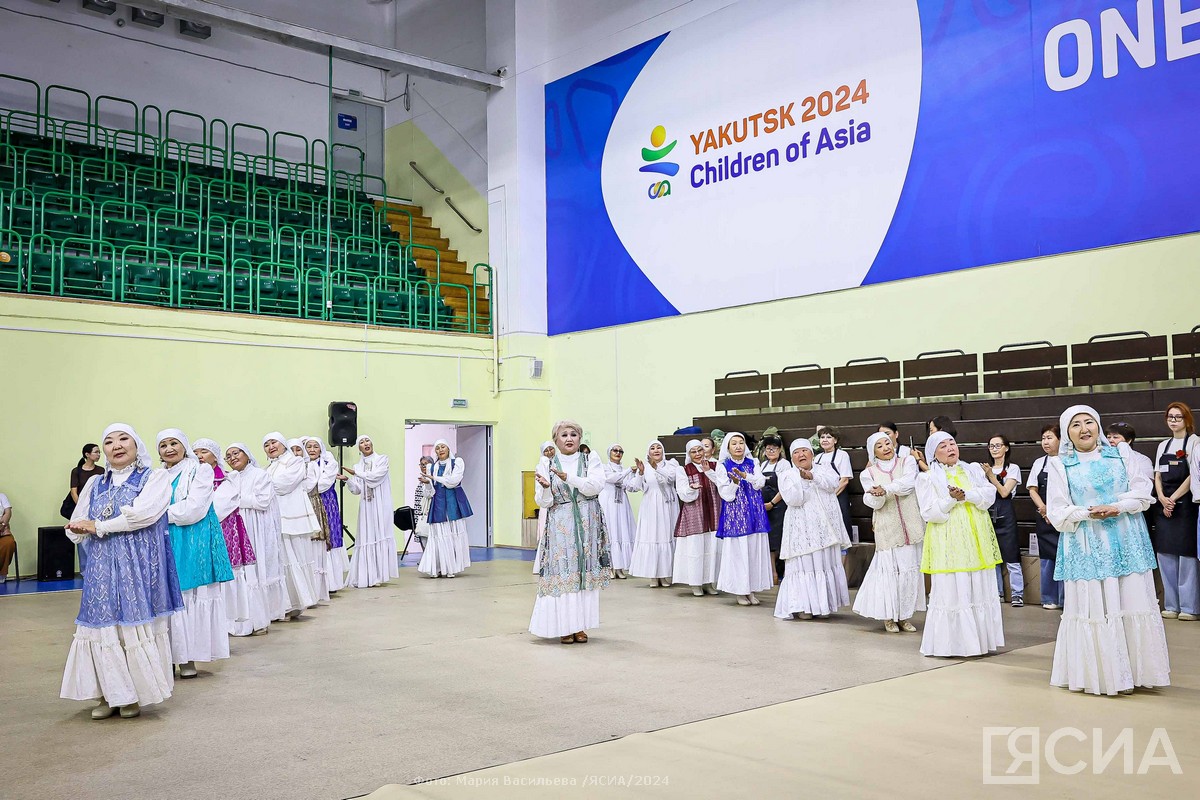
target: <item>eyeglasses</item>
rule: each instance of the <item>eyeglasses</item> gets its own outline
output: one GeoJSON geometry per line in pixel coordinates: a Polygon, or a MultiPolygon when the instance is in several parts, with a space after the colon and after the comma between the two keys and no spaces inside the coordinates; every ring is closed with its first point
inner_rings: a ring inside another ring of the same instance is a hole
{"type": "Polygon", "coordinates": [[[989,450],[999,449],[1005,446],[1003,443],[989,443],[987,446],[989,450]]]}
{"type": "Polygon", "coordinates": [[[1183,421],[1184,417],[1181,415],[1175,414],[1171,414],[1166,416],[1166,421],[1183,421]]]}
{"type": "Polygon", "coordinates": [[[624,450],[619,448],[615,448],[610,451],[610,452],[614,453],[623,454],[624,450]]]}

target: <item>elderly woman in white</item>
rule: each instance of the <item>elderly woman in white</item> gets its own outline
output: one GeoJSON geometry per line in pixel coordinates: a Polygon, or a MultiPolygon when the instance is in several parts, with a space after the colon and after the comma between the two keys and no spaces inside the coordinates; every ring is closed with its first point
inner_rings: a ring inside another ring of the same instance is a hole
{"type": "Polygon", "coordinates": [[[263,437],[264,450],[270,460],[266,470],[276,492],[280,511],[282,540],[282,562],[288,598],[287,618],[297,619],[304,609],[315,606],[318,602],[315,551],[311,544],[313,536],[319,534],[320,526],[308,495],[310,480],[307,462],[294,455],[288,447],[286,438],[280,432],[272,432],[263,437]]]}
{"type": "Polygon", "coordinates": [[[369,436],[361,435],[356,442],[362,458],[353,468],[344,467],[344,474],[341,479],[346,480],[351,492],[361,497],[358,516],[358,535],[351,560],[348,584],[357,588],[379,586],[398,576],[398,563],[396,542],[393,527],[393,510],[390,477],[390,462],[388,456],[375,451],[373,441],[369,436]]]}
{"type": "Polygon", "coordinates": [[[638,517],[630,573],[638,577],[649,578],[651,587],[669,587],[671,583],[674,555],[674,533],[680,510],[675,485],[675,476],[680,467],[674,459],[666,459],[662,444],[656,440],[647,445],[647,457],[645,462],[638,460],[636,467],[638,486],[645,492],[638,517]]]}
{"type": "Polygon", "coordinates": [[[599,499],[610,543],[614,577],[623,579],[628,577],[635,537],[635,519],[628,495],[641,489],[634,468],[623,466],[624,449],[621,444],[614,443],[609,448],[603,466],[605,473],[605,484],[600,494],[599,499]]]}
{"type": "Polygon", "coordinates": [[[433,489],[427,519],[427,540],[417,571],[433,578],[444,576],[451,579],[471,565],[466,519],[473,515],[468,499],[461,485],[465,475],[465,461],[461,458],[452,456],[448,441],[439,438],[434,445],[434,463],[428,466],[423,463],[419,481],[433,489]]]}
{"type": "Polygon", "coordinates": [[[250,601],[250,620],[231,624],[229,633],[234,636],[265,635],[272,620],[284,620],[290,605],[283,569],[281,521],[278,498],[271,477],[260,466],[246,443],[234,442],[225,449],[225,460],[231,471],[229,477],[237,488],[239,509],[256,556],[256,562],[245,569],[250,601]]]}

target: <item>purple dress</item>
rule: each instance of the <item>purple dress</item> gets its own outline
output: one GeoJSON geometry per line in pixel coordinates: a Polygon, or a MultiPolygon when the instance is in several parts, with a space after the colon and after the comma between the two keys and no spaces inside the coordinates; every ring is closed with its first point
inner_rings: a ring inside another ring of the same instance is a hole
{"type": "MultiPolygon", "coordinates": [[[[225,519],[220,522],[229,555],[231,566],[235,568],[256,563],[256,557],[239,509],[235,508],[225,519]]],[[[214,468],[214,490],[226,480],[226,476],[220,466],[216,464],[214,468]]]]}
{"type": "MultiPolygon", "coordinates": [[[[735,538],[753,534],[770,532],[770,522],[766,512],[761,491],[753,487],[748,480],[743,480],[737,484],[737,493],[735,499],[729,502],[722,500],[721,510],[717,533],[717,538],[735,538]]],[[[750,474],[754,473],[754,463],[748,458],[736,463],[729,457],[723,462],[727,472],[731,473],[736,468],[750,474]]]]}
{"type": "MultiPolygon", "coordinates": [[[[168,520],[165,512],[156,522],[147,527],[125,533],[115,533],[103,537],[89,536],[83,541],[87,555],[80,609],[76,624],[91,628],[142,625],[184,609],[173,553],[168,542],[168,520]]],[[[136,471],[120,486],[113,486],[111,471],[94,481],[90,498],[91,520],[110,520],[119,515],[121,507],[132,505],[152,471],[145,468],[136,471]]]]}
{"type": "MultiPolygon", "coordinates": [[[[341,513],[336,490],[337,481],[319,495],[325,509],[329,526],[329,549],[335,549],[343,547],[343,527],[341,513]]],[[[326,461],[322,458],[322,469],[325,465],[326,461]]]]}

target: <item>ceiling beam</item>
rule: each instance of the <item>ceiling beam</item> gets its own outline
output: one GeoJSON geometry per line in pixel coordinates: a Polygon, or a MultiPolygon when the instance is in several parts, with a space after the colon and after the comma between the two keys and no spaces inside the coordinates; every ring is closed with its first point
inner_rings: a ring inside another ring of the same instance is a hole
{"type": "Polygon", "coordinates": [[[334,58],[385,70],[390,74],[405,73],[484,91],[502,86],[501,79],[493,74],[453,65],[397,50],[361,42],[347,37],[293,24],[218,4],[209,0],[136,0],[136,5],[150,11],[156,11],[197,23],[228,30],[294,48],[325,55],[332,51],[334,58]]]}

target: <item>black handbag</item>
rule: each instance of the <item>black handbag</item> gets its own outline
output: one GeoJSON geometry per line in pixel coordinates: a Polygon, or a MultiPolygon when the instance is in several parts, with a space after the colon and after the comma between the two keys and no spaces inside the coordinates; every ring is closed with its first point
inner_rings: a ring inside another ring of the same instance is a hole
{"type": "Polygon", "coordinates": [[[72,497],[69,491],[61,504],[59,514],[65,519],[69,521],[76,507],[77,503],[72,497]]]}

